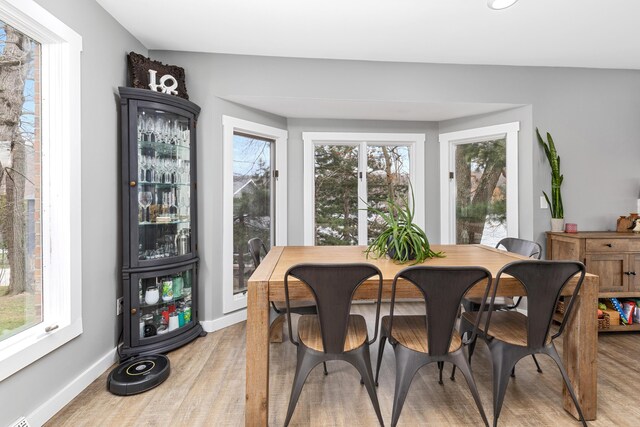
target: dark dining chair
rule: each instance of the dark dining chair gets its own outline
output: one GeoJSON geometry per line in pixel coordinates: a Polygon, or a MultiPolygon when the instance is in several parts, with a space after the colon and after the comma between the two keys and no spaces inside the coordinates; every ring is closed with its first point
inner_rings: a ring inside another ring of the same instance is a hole
{"type": "MultiPolygon", "coordinates": [[[[536,242],[518,238],[507,237],[500,240],[494,248],[498,249],[502,247],[509,252],[516,253],[534,259],[540,259],[542,252],[541,245],[536,242]]],[[[494,310],[512,310],[517,309],[523,297],[516,297],[515,302],[510,302],[504,297],[497,297],[493,307],[494,310]]],[[[472,297],[463,299],[463,306],[467,312],[475,311],[479,311],[481,299],[476,297],[472,297]]],[[[470,325],[461,321],[460,332],[463,335],[469,331],[470,325]]],[[[539,373],[542,373],[542,370],[535,356],[536,355],[532,355],[533,360],[539,373]]],[[[455,366],[451,375],[451,379],[455,379],[455,366]]],[[[471,343],[471,352],[476,344],[471,343]]],[[[510,375],[515,376],[515,367],[510,375]]],[[[488,303],[484,308],[488,310],[488,303]]]]}
{"type": "Polygon", "coordinates": [[[475,341],[475,327],[470,338],[464,340],[455,328],[458,308],[465,293],[478,282],[486,281],[485,297],[480,304],[484,304],[491,284],[491,273],[483,267],[438,267],[416,266],[404,269],[396,275],[393,281],[389,316],[382,317],[381,338],[378,354],[376,373],[376,385],[378,380],[385,343],[387,338],[394,349],[396,361],[396,377],[392,416],[392,426],[396,425],[413,378],[418,370],[425,365],[436,362],[440,370],[440,384],[442,384],[442,367],[445,361],[451,363],[458,367],[465,377],[483,421],[487,426],[488,423],[469,364],[465,348],[469,342],[475,341]],[[414,315],[410,316],[394,315],[396,288],[399,280],[405,280],[417,287],[422,293],[425,303],[425,315],[414,315]]]}
{"type": "Polygon", "coordinates": [[[305,381],[312,369],[319,364],[328,360],[339,360],[346,361],[357,369],[369,395],[380,424],[384,425],[380,410],[373,378],[369,347],[377,338],[382,288],[382,274],[378,268],[369,264],[354,263],[356,264],[300,264],[292,267],[285,273],[284,284],[290,342],[297,346],[297,363],[287,415],[285,421],[285,427],[289,424],[305,381]],[[363,316],[350,314],[352,299],[355,291],[362,283],[377,276],[378,287],[376,307],[375,330],[373,338],[369,339],[366,322],[363,316]],[[316,302],[318,315],[302,315],[298,323],[298,340],[293,339],[289,292],[289,283],[292,277],[308,286],[316,302]]]}
{"type": "MultiPolygon", "coordinates": [[[[516,363],[525,356],[537,354],[546,354],[554,360],[560,371],[568,391],[575,405],[582,424],[586,426],[583,414],[564,366],[553,342],[562,334],[566,324],[572,313],[573,306],[585,275],[585,267],[582,263],[573,261],[541,261],[531,260],[513,262],[503,267],[496,276],[495,285],[492,293],[488,311],[466,312],[462,315],[462,321],[478,326],[479,330],[477,335],[485,340],[490,350],[493,370],[493,389],[494,427],[497,424],[510,375],[516,363]],[[519,281],[524,288],[528,299],[528,315],[515,311],[493,311],[492,307],[503,275],[508,275],[519,281]],[[578,276],[578,280],[557,333],[552,333],[550,329],[556,305],[564,288],[574,276],[578,276]]],[[[474,352],[470,349],[470,358],[474,352]]]]}
{"type": "MultiPolygon", "coordinates": [[[[249,252],[253,260],[255,268],[257,269],[261,262],[262,258],[266,255],[268,251],[263,241],[259,238],[253,238],[248,241],[249,252]]],[[[316,303],[303,301],[301,302],[296,301],[291,303],[290,308],[291,313],[300,315],[311,314],[317,314],[316,303]]],[[[278,316],[285,316],[288,311],[287,306],[282,304],[271,301],[271,307],[278,316]]],[[[326,363],[323,363],[323,367],[325,375],[328,375],[326,363]]],[[[281,328],[282,323],[277,323],[276,325],[281,328]]]]}

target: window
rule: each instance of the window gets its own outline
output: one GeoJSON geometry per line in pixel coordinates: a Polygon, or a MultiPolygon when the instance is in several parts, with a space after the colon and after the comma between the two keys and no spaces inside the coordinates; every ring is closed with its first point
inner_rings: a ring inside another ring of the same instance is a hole
{"type": "Polygon", "coordinates": [[[260,238],[268,249],[274,245],[286,245],[287,238],[286,223],[286,146],[287,132],[282,130],[226,116],[223,116],[224,161],[223,268],[223,308],[226,313],[246,307],[247,282],[255,268],[247,243],[252,238],[260,238]]]}
{"type": "Polygon", "coordinates": [[[517,155],[519,122],[443,134],[440,135],[441,153],[441,243],[496,245],[498,241],[505,237],[518,237],[518,183],[517,155]]]}
{"type": "Polygon", "coordinates": [[[33,1],[19,0],[0,0],[0,84],[5,104],[0,112],[0,283],[0,380],[4,379],[78,335],[82,332],[81,311],[81,251],[80,228],[80,215],[80,37],[33,1]]]}
{"type": "Polygon", "coordinates": [[[305,191],[304,210],[304,245],[365,245],[379,233],[381,221],[375,213],[366,210],[368,204],[384,211],[387,198],[397,200],[404,199],[409,193],[409,186],[413,185],[416,207],[416,223],[424,228],[423,179],[423,146],[425,139],[424,134],[369,134],[347,133],[316,133],[304,132],[303,136],[305,151],[304,187],[305,191]]]}

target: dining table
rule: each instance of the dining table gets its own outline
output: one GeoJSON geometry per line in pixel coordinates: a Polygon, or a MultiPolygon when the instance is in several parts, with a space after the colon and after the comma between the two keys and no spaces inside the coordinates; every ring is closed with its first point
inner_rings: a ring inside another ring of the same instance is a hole
{"type": "MultiPolygon", "coordinates": [[[[407,266],[384,257],[376,258],[366,255],[364,246],[273,246],[248,281],[247,303],[246,350],[246,387],[245,426],[268,426],[269,392],[270,302],[285,302],[284,281],[285,274],[291,266],[302,263],[370,263],[379,268],[383,277],[383,299],[390,299],[393,279],[398,272],[407,266]]],[[[597,328],[598,276],[587,273],[574,303],[573,313],[567,323],[562,338],[564,364],[581,406],[586,420],[596,420],[597,408],[597,328]]],[[[431,245],[433,251],[442,252],[443,257],[430,258],[418,265],[435,266],[481,266],[489,270],[494,279],[502,267],[511,262],[529,258],[483,245],[431,245]]],[[[524,287],[515,279],[507,275],[501,277],[497,296],[525,296],[524,287]]],[[[354,294],[353,300],[376,300],[378,282],[376,278],[362,284],[354,294]]],[[[299,281],[289,281],[289,300],[314,301],[309,289],[299,281]]],[[[397,284],[396,298],[422,298],[418,288],[406,282],[397,284]]],[[[563,383],[562,399],[564,409],[577,418],[577,413],[567,390],[563,383]]],[[[487,282],[480,282],[468,291],[467,297],[483,297],[487,282]]],[[[571,296],[578,279],[573,278],[563,290],[562,295],[571,296]]]]}

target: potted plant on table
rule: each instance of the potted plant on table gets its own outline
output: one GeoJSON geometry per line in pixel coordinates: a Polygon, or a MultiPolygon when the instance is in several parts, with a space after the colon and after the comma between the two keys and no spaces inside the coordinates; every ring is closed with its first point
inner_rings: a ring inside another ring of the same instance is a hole
{"type": "Polygon", "coordinates": [[[551,231],[559,232],[564,230],[564,216],[561,192],[561,187],[563,180],[563,176],[560,171],[560,157],[557,152],[553,139],[549,133],[546,134],[547,142],[543,140],[537,128],[536,133],[538,141],[543,147],[548,161],[551,167],[551,198],[548,197],[547,193],[543,191],[544,196],[551,210],[551,231]]]}
{"type": "Polygon", "coordinates": [[[412,187],[410,185],[411,205],[407,197],[397,201],[389,197],[386,202],[388,213],[369,205],[367,209],[380,217],[384,224],[384,229],[369,245],[365,251],[368,258],[371,253],[375,257],[382,257],[387,255],[395,261],[402,264],[411,261],[415,264],[420,263],[429,258],[445,256],[443,252],[436,252],[432,250],[426,234],[418,225],[413,222],[415,209],[415,201],[412,187]]]}

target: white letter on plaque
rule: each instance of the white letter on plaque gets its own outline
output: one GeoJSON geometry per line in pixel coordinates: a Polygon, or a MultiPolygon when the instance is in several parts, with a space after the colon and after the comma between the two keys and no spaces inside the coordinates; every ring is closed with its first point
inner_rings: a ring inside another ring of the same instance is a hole
{"type": "Polygon", "coordinates": [[[157,71],[155,70],[151,70],[150,68],[149,73],[149,80],[150,82],[148,86],[153,91],[158,91],[158,89],[159,85],[156,82],[156,75],[157,71]]]}
{"type": "Polygon", "coordinates": [[[172,76],[168,74],[161,77],[159,85],[156,83],[156,79],[157,71],[150,69],[149,72],[149,88],[154,91],[158,91],[165,93],[175,95],[179,94],[177,90],[178,84],[177,80],[172,76]],[[170,79],[172,82],[171,86],[167,86],[166,83],[170,79]]]}

